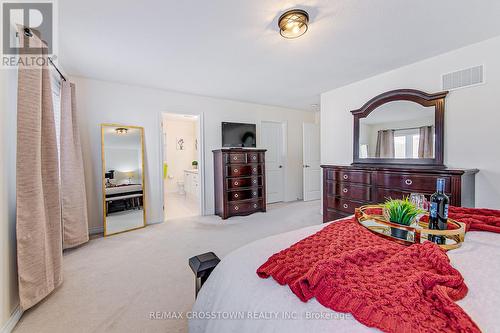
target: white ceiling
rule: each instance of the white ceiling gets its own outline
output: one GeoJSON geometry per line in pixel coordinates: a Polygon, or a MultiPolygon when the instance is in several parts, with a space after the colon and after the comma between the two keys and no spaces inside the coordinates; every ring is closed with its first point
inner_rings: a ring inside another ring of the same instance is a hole
{"type": "Polygon", "coordinates": [[[319,103],[319,93],[407,64],[495,36],[500,35],[500,0],[466,0],[314,0],[301,2],[260,0],[186,0],[182,1],[164,0],[65,0],[59,1],[60,62],[68,74],[202,95],[310,110],[313,103],[319,103]],[[276,21],[281,12],[292,7],[303,8],[309,12],[311,19],[309,31],[300,38],[288,41],[279,35],[276,21]]]}

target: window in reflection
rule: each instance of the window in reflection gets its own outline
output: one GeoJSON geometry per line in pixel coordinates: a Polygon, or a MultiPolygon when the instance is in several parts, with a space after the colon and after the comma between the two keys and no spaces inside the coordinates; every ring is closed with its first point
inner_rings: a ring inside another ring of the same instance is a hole
{"type": "Polygon", "coordinates": [[[397,158],[406,158],[406,137],[404,136],[395,136],[394,139],[394,157],[397,158]]]}
{"type": "Polygon", "coordinates": [[[406,101],[394,101],[382,105],[375,109],[365,118],[360,119],[359,146],[359,158],[407,159],[434,158],[435,140],[435,112],[434,107],[425,107],[417,103],[406,101]]]}

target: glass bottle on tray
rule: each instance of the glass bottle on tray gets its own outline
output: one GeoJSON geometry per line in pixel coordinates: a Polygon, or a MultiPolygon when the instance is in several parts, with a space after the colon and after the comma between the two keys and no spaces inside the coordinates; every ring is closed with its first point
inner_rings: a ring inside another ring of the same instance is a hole
{"type": "MultiPolygon", "coordinates": [[[[438,177],[436,186],[437,190],[430,198],[429,215],[429,229],[438,230],[447,230],[447,225],[448,215],[449,199],[444,192],[445,186],[445,179],[438,177]]],[[[429,240],[438,244],[445,244],[446,240],[445,236],[433,235],[428,235],[428,240],[429,240]]]]}

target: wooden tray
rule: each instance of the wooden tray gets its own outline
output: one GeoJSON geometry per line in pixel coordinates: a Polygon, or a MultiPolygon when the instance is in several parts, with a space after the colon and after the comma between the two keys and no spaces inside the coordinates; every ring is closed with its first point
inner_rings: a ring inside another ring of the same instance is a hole
{"type": "Polygon", "coordinates": [[[445,250],[452,250],[458,248],[464,242],[465,228],[465,224],[448,218],[448,230],[434,230],[428,229],[428,218],[428,213],[424,215],[426,218],[419,217],[418,226],[406,226],[389,222],[383,215],[383,205],[365,205],[355,209],[355,215],[358,222],[369,230],[393,241],[406,245],[410,245],[416,243],[421,243],[427,240],[429,235],[444,236],[445,240],[445,244],[437,244],[445,250]],[[398,229],[402,231],[407,231],[407,240],[391,236],[391,229],[398,229]]]}

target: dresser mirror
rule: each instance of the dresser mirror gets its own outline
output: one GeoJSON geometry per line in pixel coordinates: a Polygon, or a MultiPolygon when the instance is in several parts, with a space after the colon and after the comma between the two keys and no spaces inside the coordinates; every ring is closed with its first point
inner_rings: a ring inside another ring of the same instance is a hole
{"type": "Polygon", "coordinates": [[[351,111],[354,117],[354,149],[353,164],[407,164],[443,166],[443,136],[444,114],[444,101],[447,91],[435,94],[428,94],[421,91],[406,89],[401,89],[384,93],[373,98],[360,109],[351,111]]]}
{"type": "Polygon", "coordinates": [[[144,131],[142,127],[107,124],[101,124],[102,172],[103,210],[104,220],[104,235],[107,236],[118,233],[144,227],[146,219],[145,213],[144,178],[144,131]]]}

